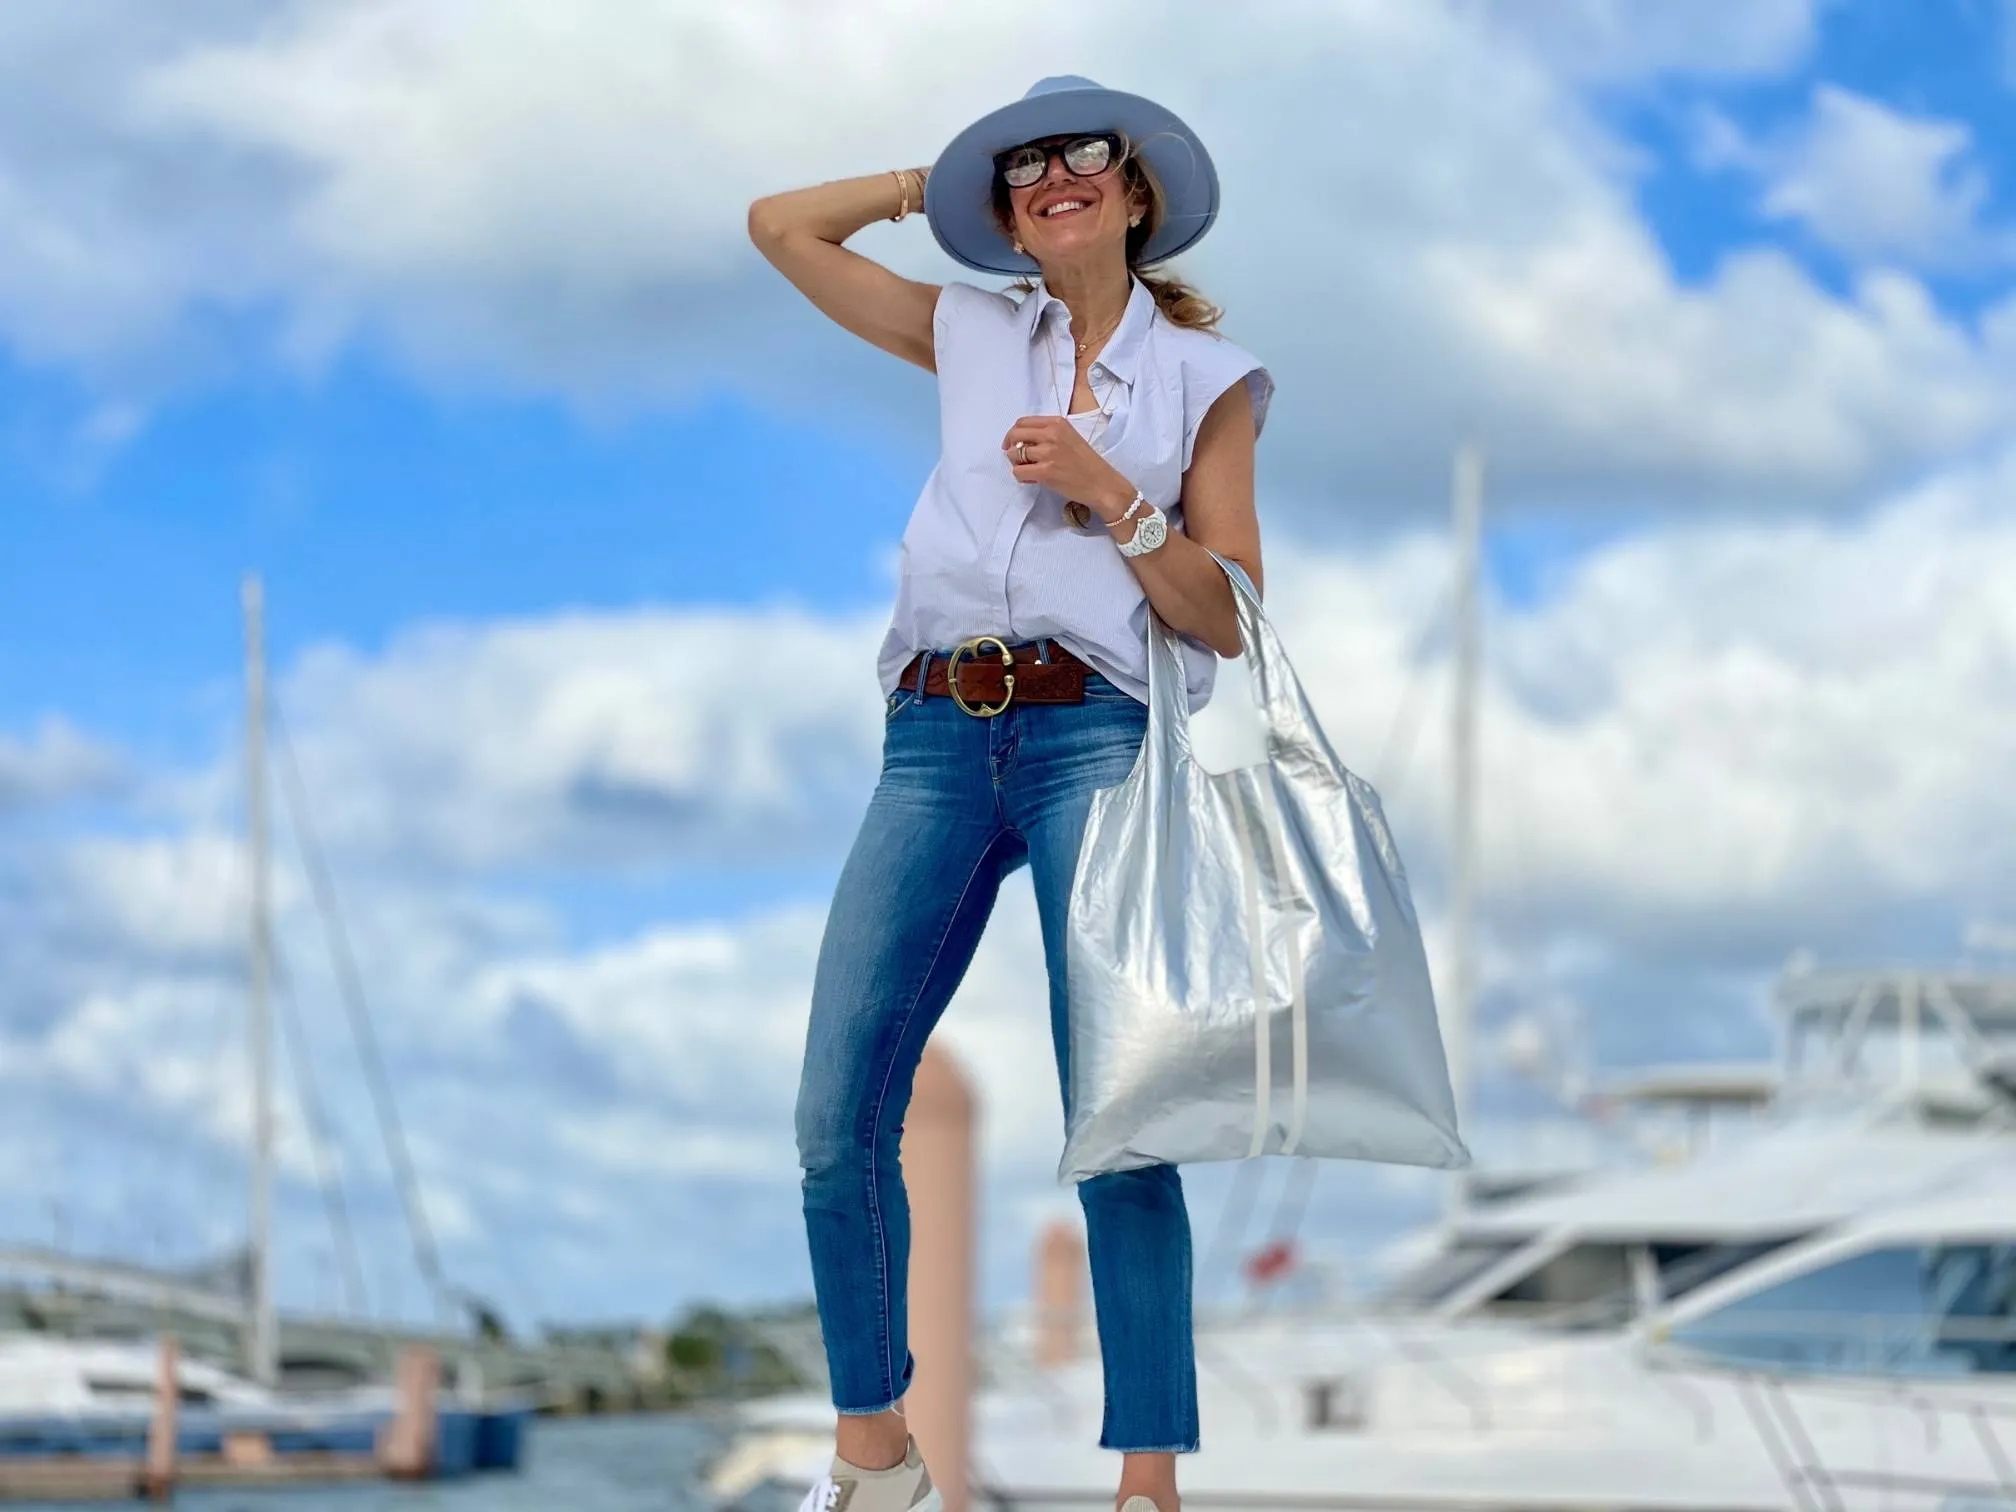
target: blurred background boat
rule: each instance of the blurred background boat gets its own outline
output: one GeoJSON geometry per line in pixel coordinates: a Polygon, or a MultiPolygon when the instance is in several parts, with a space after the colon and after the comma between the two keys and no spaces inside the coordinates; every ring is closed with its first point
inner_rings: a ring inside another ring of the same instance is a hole
{"type": "MultiPolygon", "coordinates": [[[[1375,1297],[1200,1317],[1197,1336],[1205,1449],[1182,1467],[1188,1506],[1798,1508],[1931,1505],[1951,1497],[2016,1497],[2016,977],[1885,971],[1791,972],[1778,989],[1783,1054],[1768,1081],[1751,1068],[1701,1067],[1693,1084],[1715,1105],[1748,1076],[1758,1103],[1752,1128],[1683,1159],[1574,1177],[1464,1207],[1415,1241],[1416,1256],[1375,1297]]],[[[988,1386],[974,1400],[973,1495],[998,1505],[1103,1508],[1111,1457],[1097,1450],[1101,1378],[1075,1298],[1059,1317],[1018,1317],[987,1343],[988,1386]]],[[[832,1412],[821,1394],[753,1404],[711,1475],[725,1500],[799,1491],[825,1470],[832,1412]]],[[[1686,1079],[1669,1074],[1655,1101],[1686,1103],[1686,1079]]]]}

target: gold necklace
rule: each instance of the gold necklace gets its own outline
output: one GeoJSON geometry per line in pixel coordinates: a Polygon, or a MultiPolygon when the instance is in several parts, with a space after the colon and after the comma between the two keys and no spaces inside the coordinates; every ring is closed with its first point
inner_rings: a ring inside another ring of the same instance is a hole
{"type": "Polygon", "coordinates": [[[1126,314],[1124,305],[1121,312],[1103,329],[1075,343],[1076,353],[1080,358],[1084,357],[1091,346],[1096,342],[1103,342],[1117,327],[1126,314]]]}

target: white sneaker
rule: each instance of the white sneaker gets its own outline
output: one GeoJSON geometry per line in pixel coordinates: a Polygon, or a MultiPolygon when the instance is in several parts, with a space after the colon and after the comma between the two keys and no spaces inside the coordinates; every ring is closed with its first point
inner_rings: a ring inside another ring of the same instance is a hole
{"type": "Polygon", "coordinates": [[[855,1466],[835,1455],[827,1475],[814,1484],[800,1505],[799,1512],[942,1512],[942,1497],[933,1485],[913,1437],[907,1441],[905,1459],[896,1466],[876,1471],[855,1466]]]}

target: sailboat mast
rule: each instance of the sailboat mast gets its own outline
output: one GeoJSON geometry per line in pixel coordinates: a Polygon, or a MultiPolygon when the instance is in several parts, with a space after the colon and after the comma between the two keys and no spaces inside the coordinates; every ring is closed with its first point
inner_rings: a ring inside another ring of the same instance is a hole
{"type": "MultiPolygon", "coordinates": [[[[1471,1057],[1475,988],[1473,927],[1475,894],[1477,775],[1477,690],[1480,661],[1479,575],[1483,471],[1482,455],[1475,442],[1466,442],[1457,451],[1453,483],[1453,529],[1455,544],[1455,661],[1452,711],[1451,882],[1450,990],[1443,1013],[1445,1047],[1459,1121],[1467,1116],[1471,1102],[1471,1057]]],[[[1448,1200],[1451,1216],[1460,1213],[1467,1198],[1467,1178],[1459,1171],[1452,1174],[1448,1200]]]]}
{"type": "Polygon", "coordinates": [[[247,839],[250,880],[249,1029],[253,1106],[248,1235],[250,1296],[245,1336],[246,1368],[252,1379],[268,1387],[278,1384],[277,1333],[272,1299],[270,1252],[274,1126],[272,1090],[271,963],[269,851],[265,743],[266,680],[262,584],[257,575],[248,575],[243,584],[246,649],[246,707],[245,740],[247,839]]]}

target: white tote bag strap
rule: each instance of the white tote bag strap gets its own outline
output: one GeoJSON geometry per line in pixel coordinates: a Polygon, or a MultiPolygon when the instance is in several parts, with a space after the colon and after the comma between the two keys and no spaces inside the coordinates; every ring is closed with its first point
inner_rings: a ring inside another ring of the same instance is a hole
{"type": "MultiPolygon", "coordinates": [[[[1239,842],[1255,1019],[1255,1111],[1250,1156],[1263,1154],[1271,1115],[1272,1081],[1271,1050],[1272,1005],[1266,967],[1267,915],[1261,904],[1258,848],[1253,841],[1251,816],[1243,803],[1231,805],[1239,842]]],[[[1295,1154],[1305,1126],[1308,1094],[1308,1025],[1305,964],[1298,930],[1285,930],[1290,990],[1292,1061],[1290,1116],[1280,1154],[1295,1154]]],[[[1285,889],[1289,880],[1279,814],[1271,783],[1263,777],[1255,785],[1262,816],[1261,826],[1277,888],[1285,889]]]]}
{"type": "MultiPolygon", "coordinates": [[[[1248,574],[1239,564],[1213,552],[1232,587],[1242,641],[1257,702],[1267,725],[1270,756],[1299,748],[1317,756],[1341,774],[1343,768],[1321,732],[1248,574]]],[[[1298,1149],[1306,1119],[1308,1078],[1308,1026],[1305,965],[1300,931],[1291,926],[1285,930],[1290,985],[1293,1081],[1290,1117],[1281,1153],[1292,1154],[1298,1149]]],[[[1284,901],[1293,881],[1273,782],[1263,779],[1256,783],[1273,874],[1284,901]]]]}
{"type": "Polygon", "coordinates": [[[1255,1101],[1249,1158],[1263,1153],[1271,1120],[1271,1006],[1266,957],[1266,922],[1260,899],[1258,858],[1244,805],[1233,804],[1232,808],[1239,845],[1251,974],[1255,1032],[1255,1101]]]}
{"type": "MultiPolygon", "coordinates": [[[[1294,1154],[1298,1148],[1306,1118],[1308,1090],[1308,1024],[1305,971],[1300,932],[1292,926],[1285,929],[1290,990],[1292,1049],[1292,1083],[1290,1117],[1280,1154],[1294,1154]]],[[[1282,837],[1281,820],[1272,783],[1264,779],[1257,784],[1264,819],[1263,826],[1278,891],[1285,893],[1290,883],[1285,842],[1282,837]]]]}
{"type": "MultiPolygon", "coordinates": [[[[1242,640],[1260,710],[1267,726],[1269,757],[1296,748],[1311,750],[1341,772],[1341,766],[1327,745],[1244,568],[1214,552],[1232,587],[1242,640]]],[[[1260,892],[1260,857],[1245,804],[1233,804],[1239,846],[1255,1018],[1255,1107],[1249,1156],[1263,1154],[1272,1113],[1271,1004],[1266,970],[1267,918],[1260,892]]],[[[1192,761],[1186,671],[1177,636],[1151,610],[1149,644],[1150,743],[1164,761],[1192,761]]],[[[1306,1122],[1308,1079],[1307,977],[1298,929],[1285,930],[1290,989],[1292,1069],[1290,1117],[1280,1154],[1297,1151],[1306,1122]]],[[[1261,815],[1260,826],[1277,890],[1285,895],[1292,882],[1273,782],[1263,774],[1254,783],[1261,815]]]]}

